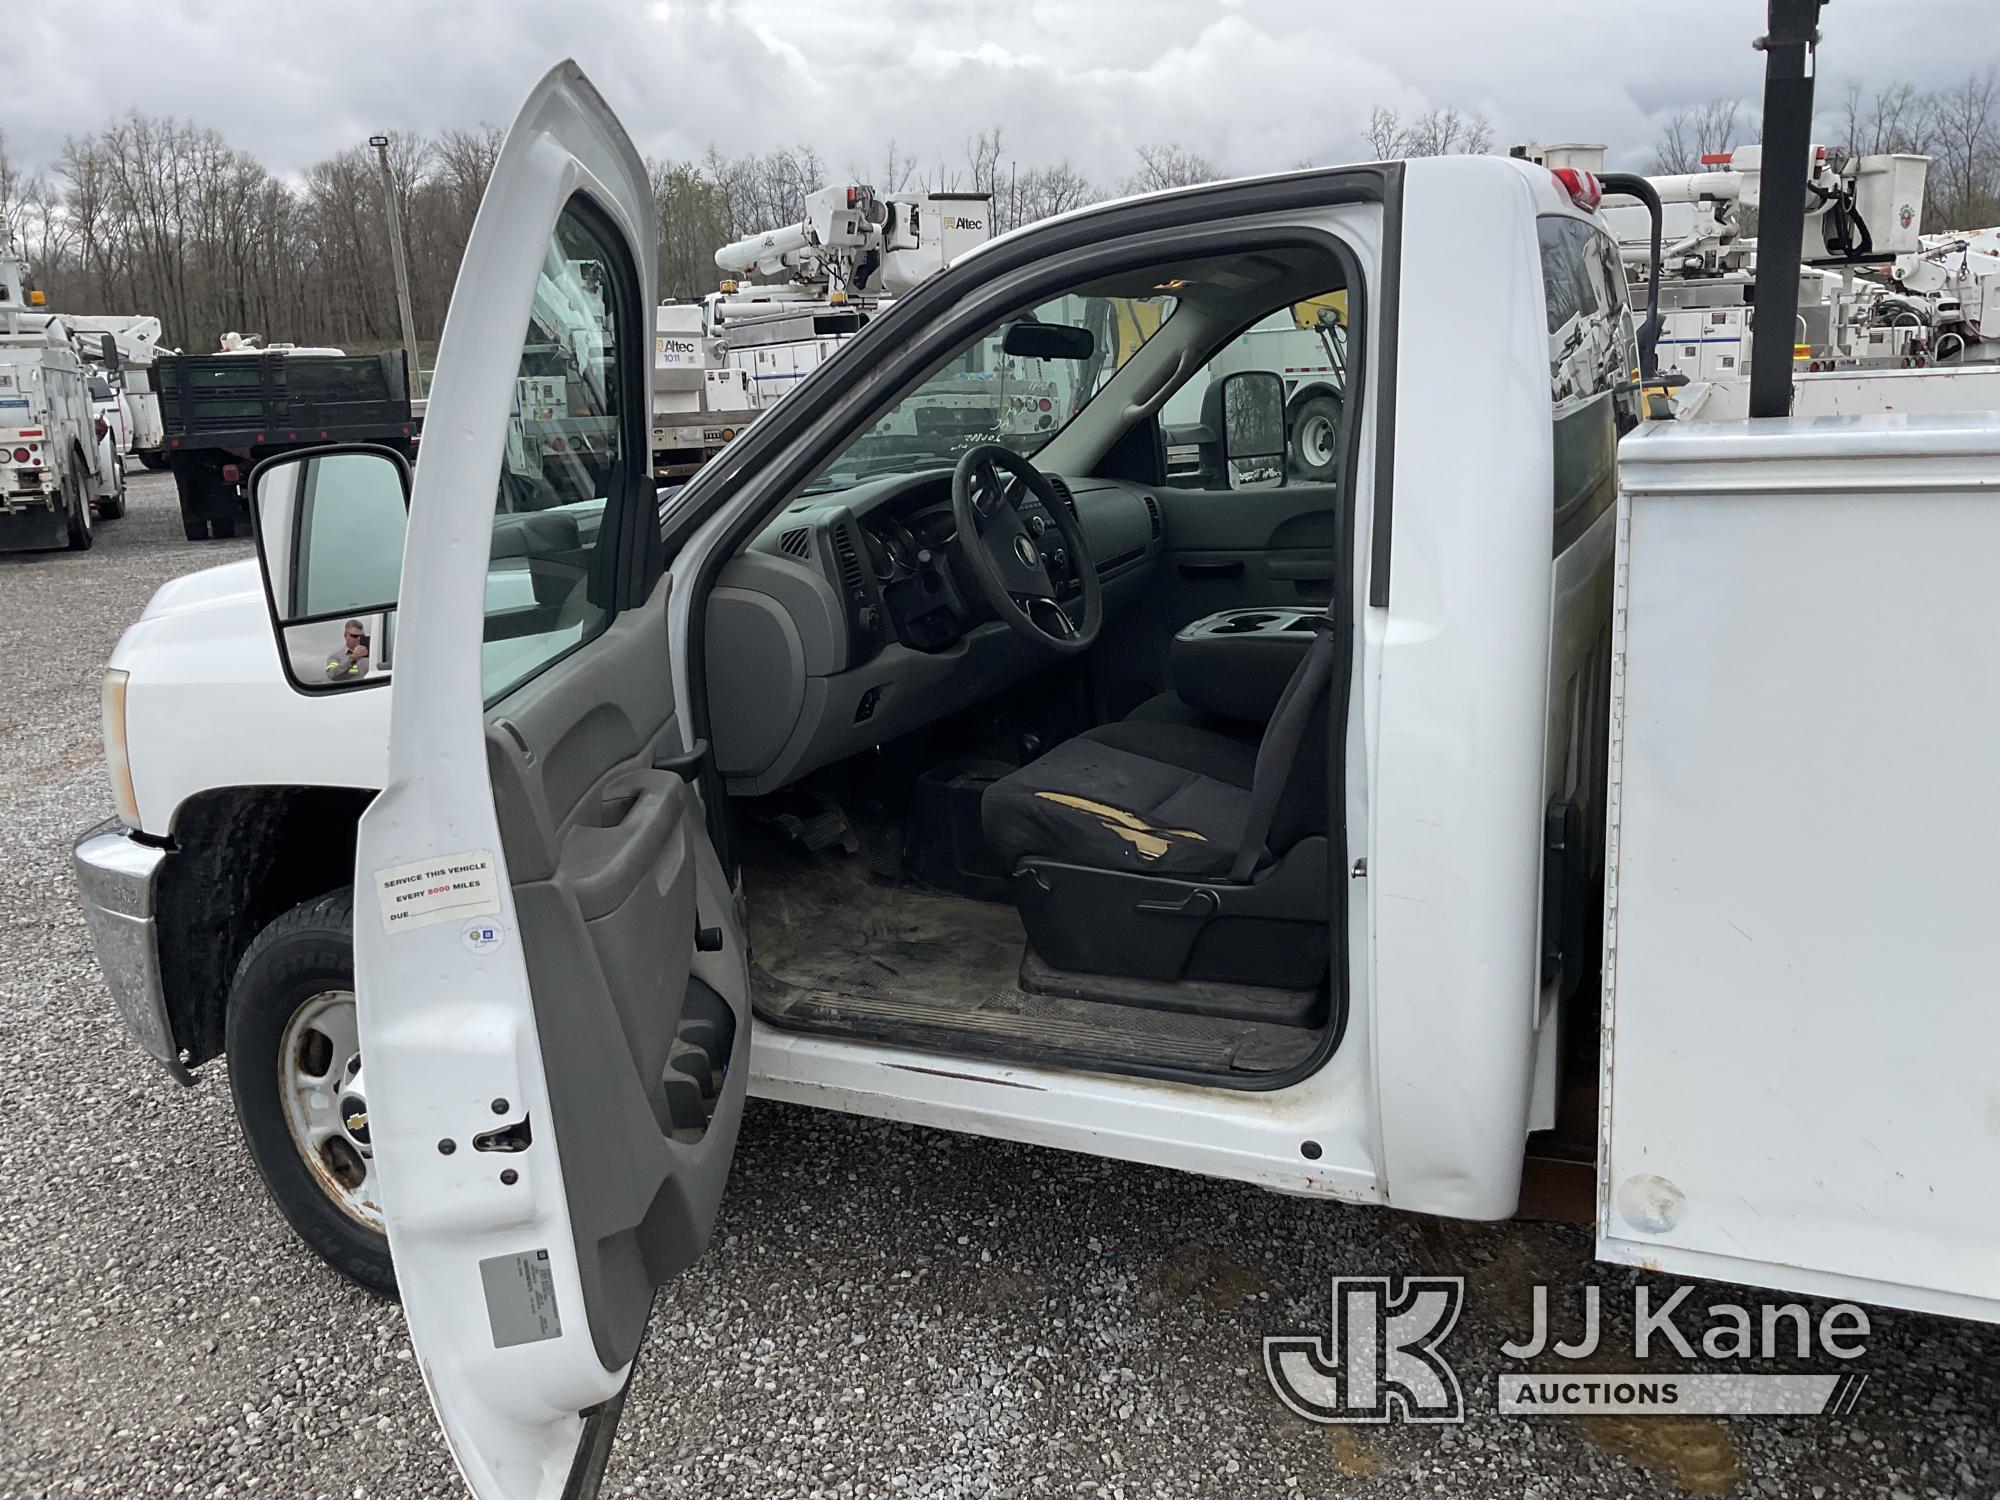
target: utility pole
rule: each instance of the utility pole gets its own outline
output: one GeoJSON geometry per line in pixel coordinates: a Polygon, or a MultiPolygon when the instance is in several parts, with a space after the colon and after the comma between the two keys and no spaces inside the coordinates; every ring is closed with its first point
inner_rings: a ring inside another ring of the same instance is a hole
{"type": "Polygon", "coordinates": [[[417,340],[404,242],[398,204],[388,158],[389,135],[379,134],[370,137],[369,143],[377,152],[385,200],[385,209],[390,229],[394,271],[397,287],[400,317],[407,364],[411,399],[420,399],[423,394],[417,340]]]}
{"type": "Polygon", "coordinates": [[[1768,32],[1754,44],[1766,54],[1757,268],[1753,296],[1754,314],[1749,413],[1753,417],[1789,416],[1793,391],[1793,363],[1814,97],[1815,53],[1822,0],[1768,0],[1768,32]]]}

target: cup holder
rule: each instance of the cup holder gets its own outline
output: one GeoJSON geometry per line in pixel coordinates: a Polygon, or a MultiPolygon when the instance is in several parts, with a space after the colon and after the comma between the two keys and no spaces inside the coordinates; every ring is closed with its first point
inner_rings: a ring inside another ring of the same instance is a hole
{"type": "Polygon", "coordinates": [[[1213,627],[1209,633],[1217,635],[1226,634],[1259,632],[1280,618],[1276,613],[1253,613],[1234,614],[1221,623],[1213,627]]]}

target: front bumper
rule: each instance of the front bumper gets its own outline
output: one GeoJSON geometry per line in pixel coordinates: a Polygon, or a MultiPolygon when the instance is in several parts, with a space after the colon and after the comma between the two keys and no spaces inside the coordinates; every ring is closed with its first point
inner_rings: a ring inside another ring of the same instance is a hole
{"type": "Polygon", "coordinates": [[[166,1003],[159,961],[155,916],[155,881],[166,851],[137,841],[123,825],[112,819],[90,830],[79,839],[73,853],[74,869],[88,925],[109,990],[125,1021],[142,1046],[184,1084],[194,1082],[181,1060],[166,1003]]]}

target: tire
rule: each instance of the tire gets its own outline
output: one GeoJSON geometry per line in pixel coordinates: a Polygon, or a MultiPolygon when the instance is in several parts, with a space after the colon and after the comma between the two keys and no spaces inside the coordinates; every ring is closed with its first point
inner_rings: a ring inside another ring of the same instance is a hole
{"type": "Polygon", "coordinates": [[[127,498],[125,478],[121,467],[118,474],[118,484],[115,496],[97,503],[96,514],[100,520],[116,520],[124,517],[127,510],[127,498]]]}
{"type": "Polygon", "coordinates": [[[1342,404],[1330,394],[1311,397],[1292,412],[1290,427],[1290,479],[1308,482],[1330,482],[1337,477],[1340,457],[1339,440],[1342,404]]]}
{"type": "Polygon", "coordinates": [[[156,450],[138,450],[137,455],[144,468],[156,472],[165,471],[168,467],[168,460],[164,454],[156,450]]]}
{"type": "Polygon", "coordinates": [[[393,1299],[398,1294],[388,1243],[377,1212],[371,1225],[359,1208],[372,1188],[372,1174],[357,1184],[353,1174],[356,1162],[367,1167],[345,1125],[326,1140],[320,1166],[310,1165],[295,1122],[305,1091],[291,1089],[292,1066],[332,1081],[321,1093],[335,1097],[330,1114],[352,1122],[351,1094],[340,1098],[345,1081],[358,1075],[340,1056],[355,1042],[327,1042],[342,1031],[338,1024],[321,1031],[315,1018],[334,1014],[342,991],[351,1015],[354,980],[351,889],[344,888],[301,903],[266,926],[240,961],[228,1001],[225,1036],[231,1092],[245,1143],[275,1205],[308,1246],[335,1271],[368,1291],[393,1299]],[[348,1173],[345,1187],[336,1177],[348,1173]]]}
{"type": "Polygon", "coordinates": [[[190,541],[203,541],[208,539],[208,523],[204,507],[198,471],[189,460],[173,466],[178,504],[185,538],[190,541]]]}
{"type": "Polygon", "coordinates": [[[73,473],[65,483],[63,489],[67,519],[68,549],[74,551],[88,551],[94,544],[94,531],[92,526],[91,507],[86,497],[80,477],[81,456],[77,454],[73,459],[73,473]]]}
{"type": "Polygon", "coordinates": [[[237,535],[240,523],[237,518],[230,516],[211,519],[207,524],[208,536],[215,540],[225,540],[233,538],[237,535]]]}

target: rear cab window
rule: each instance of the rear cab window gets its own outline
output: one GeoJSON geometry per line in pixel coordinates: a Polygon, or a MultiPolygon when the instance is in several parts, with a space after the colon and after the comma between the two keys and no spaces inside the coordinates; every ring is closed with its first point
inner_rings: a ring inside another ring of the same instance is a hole
{"type": "Polygon", "coordinates": [[[1636,425],[1641,415],[1637,342],[1615,241],[1591,219],[1549,214],[1538,221],[1549,347],[1551,408],[1554,437],[1553,521],[1556,551],[1561,552],[1612,505],[1616,489],[1615,455],[1617,439],[1636,425]]]}

